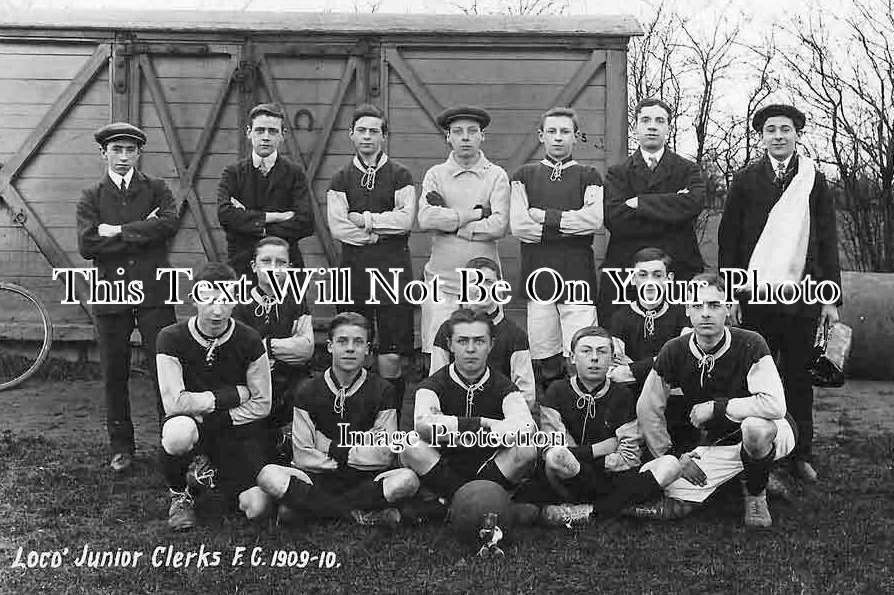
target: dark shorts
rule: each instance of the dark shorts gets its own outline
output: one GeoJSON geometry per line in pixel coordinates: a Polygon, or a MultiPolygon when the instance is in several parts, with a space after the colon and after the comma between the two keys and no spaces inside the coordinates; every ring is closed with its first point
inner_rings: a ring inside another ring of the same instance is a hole
{"type": "Polygon", "coordinates": [[[521,488],[517,497],[520,501],[532,502],[540,504],[559,503],[591,503],[610,494],[617,488],[617,484],[638,471],[634,469],[620,472],[610,472],[599,466],[593,460],[582,460],[576,456],[581,468],[580,473],[576,476],[562,482],[563,487],[569,492],[570,497],[566,498],[557,492],[547,478],[545,467],[541,459],[534,474],[521,488]]]}
{"type": "Polygon", "coordinates": [[[468,480],[472,480],[477,477],[482,467],[499,452],[499,448],[488,448],[478,447],[466,448],[456,447],[454,448],[442,446],[437,449],[453,471],[462,477],[468,480]]]}
{"type": "Polygon", "coordinates": [[[165,421],[174,417],[189,417],[195,422],[198,429],[199,440],[193,450],[193,454],[206,454],[218,472],[217,477],[217,484],[222,491],[237,494],[256,485],[256,477],[265,464],[266,419],[241,425],[233,425],[222,418],[225,411],[205,416],[202,422],[190,416],[169,416],[165,421]]]}
{"type": "Polygon", "coordinates": [[[389,354],[409,355],[413,353],[414,347],[413,320],[414,312],[412,306],[405,304],[398,304],[384,303],[378,306],[359,305],[355,306],[338,306],[339,312],[352,311],[363,315],[373,324],[373,342],[375,352],[380,355],[389,354]]]}
{"type": "MultiPolygon", "coordinates": [[[[385,470],[364,471],[348,467],[328,472],[314,473],[307,473],[314,485],[325,492],[342,498],[342,503],[348,510],[355,509],[370,509],[370,492],[374,491],[375,478],[385,470]]],[[[381,482],[376,490],[382,490],[381,482]]]]}

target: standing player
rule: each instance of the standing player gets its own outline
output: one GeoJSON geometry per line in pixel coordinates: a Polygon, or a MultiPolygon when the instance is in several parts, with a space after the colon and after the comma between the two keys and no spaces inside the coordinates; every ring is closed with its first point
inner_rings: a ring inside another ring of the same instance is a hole
{"type": "Polygon", "coordinates": [[[250,111],[246,134],[252,145],[252,156],[226,167],[218,186],[218,218],[226,233],[229,264],[241,275],[248,275],[256,241],[266,236],[275,236],[286,240],[290,247],[289,259],[294,267],[301,268],[305,265],[297,241],[313,233],[313,213],[310,201],[308,182],[303,168],[277,153],[284,139],[286,115],[277,104],[259,104],[250,111]]]}
{"type": "Polygon", "coordinates": [[[544,452],[544,474],[552,493],[547,501],[570,503],[546,506],[543,511],[544,520],[549,524],[567,524],[615,514],[626,506],[647,500],[680,476],[680,467],[676,458],[668,455],[649,462],[640,469],[640,434],[636,416],[636,397],[625,386],[613,383],[606,376],[613,354],[612,336],[602,327],[586,327],[576,332],[572,340],[573,360],[576,372],[574,376],[554,382],[547,390],[540,407],[542,430],[564,435],[566,446],[554,446],[544,452]]]}
{"type": "Polygon", "coordinates": [[[490,115],[482,108],[470,106],[448,108],[438,116],[438,124],[446,133],[446,139],[452,150],[446,161],[431,168],[425,173],[419,205],[418,223],[421,230],[433,232],[430,258],[424,267],[425,281],[430,284],[437,283],[440,290],[439,301],[429,300],[421,305],[421,330],[422,352],[430,355],[436,331],[456,308],[460,289],[458,268],[462,268],[472,258],[483,256],[499,263],[497,241],[506,234],[509,216],[509,181],[505,171],[488,160],[480,149],[485,136],[484,130],[490,123],[490,115]]]}
{"type": "Polygon", "coordinates": [[[521,240],[521,287],[525,287],[530,275],[541,268],[553,269],[566,282],[578,282],[587,291],[576,295],[561,295],[556,303],[541,303],[533,298],[548,301],[556,290],[553,278],[549,275],[540,274],[528,294],[527,309],[527,336],[536,339],[530,348],[538,384],[544,388],[552,380],[565,374],[565,359],[571,356],[570,339],[577,329],[597,324],[593,243],[593,234],[603,226],[603,192],[601,176],[594,167],[580,164],[573,159],[572,152],[579,128],[576,114],[572,109],[557,107],[549,110],[541,116],[539,138],[545,152],[543,160],[522,167],[512,175],[511,214],[510,222],[512,233],[521,240]]]}
{"type": "MultiPolygon", "coordinates": [[[[639,148],[623,162],[609,167],[606,178],[606,226],[611,234],[602,268],[627,266],[636,251],[649,246],[660,248],[672,258],[675,279],[688,280],[703,270],[704,264],[697,242],[694,225],[704,206],[705,184],[698,165],[667,149],[666,144],[672,112],[667,104],[657,99],[643,99],[635,108],[635,129],[639,148]]],[[[615,307],[616,291],[613,283],[603,274],[600,287],[599,314],[608,320],[615,307]]]]}
{"type": "MultiPolygon", "coordinates": [[[[485,312],[492,321],[494,326],[493,346],[488,356],[488,364],[492,370],[499,372],[511,380],[521,392],[532,411],[535,404],[535,394],[534,377],[527,334],[505,315],[503,308],[492,300],[490,292],[495,282],[501,278],[498,265],[490,258],[480,257],[471,260],[465,264],[465,268],[479,270],[483,276],[482,285],[486,292],[484,296],[477,296],[481,301],[469,305],[469,310],[485,312]]],[[[450,351],[450,334],[448,322],[444,321],[435,335],[429,372],[430,376],[454,360],[450,351]]]]}
{"type": "MultiPolygon", "coordinates": [[[[172,497],[168,523],[173,530],[187,530],[195,525],[194,491],[213,484],[214,467],[220,472],[221,489],[229,496],[238,496],[240,506],[249,518],[253,518],[266,508],[263,496],[255,486],[257,475],[264,463],[265,420],[271,408],[271,381],[269,360],[257,331],[230,317],[235,304],[224,302],[226,295],[216,288],[204,293],[205,303],[197,302],[195,316],[162,330],[158,337],[157,356],[158,379],[167,416],[162,429],[161,467],[172,497]]],[[[236,274],[228,265],[210,262],[196,273],[195,282],[235,282],[236,274]]]]}
{"type": "Polygon", "coordinates": [[[256,245],[251,268],[257,279],[257,283],[250,292],[251,302],[247,304],[238,303],[233,311],[233,318],[251,327],[259,333],[263,341],[271,368],[272,392],[272,407],[268,419],[271,456],[276,457],[284,454],[290,447],[289,437],[292,421],[292,405],[289,394],[307,374],[307,365],[314,354],[314,336],[311,316],[306,304],[293,301],[288,294],[281,303],[276,301],[268,272],[272,270],[282,284],[284,275],[283,269],[289,266],[289,246],[286,241],[274,236],[262,238],[256,245]]]}
{"type": "Polygon", "coordinates": [[[319,517],[342,517],[350,515],[359,524],[397,524],[401,517],[394,505],[416,493],[420,482],[410,469],[393,469],[394,456],[387,445],[375,445],[376,437],[393,436],[397,429],[394,389],[388,382],[362,367],[369,350],[370,323],[358,313],[346,312],[335,316],[330,324],[328,348],[332,356],[332,365],[321,375],[305,382],[296,393],[293,427],[293,468],[267,464],[259,478],[261,488],[292,512],[302,512],[319,517]],[[350,435],[357,447],[342,440],[350,435]]]}
{"type": "Polygon", "coordinates": [[[416,196],[411,174],[407,168],[392,160],[383,151],[389,125],[382,111],[371,105],[361,105],[354,111],[349,135],[357,152],[352,161],[334,175],[327,196],[328,221],[333,237],[342,243],[341,266],[350,269],[352,296],[355,304],[346,308],[362,314],[374,325],[378,356],[378,373],[395,387],[396,407],[399,417],[405,391],[403,368],[407,357],[413,350],[413,309],[403,299],[403,289],[413,275],[408,243],[409,234],[416,214],[416,196]],[[399,269],[399,303],[391,303],[378,291],[379,304],[369,304],[371,279],[368,270],[375,269],[390,283],[392,277],[391,268],[399,269]]]}
{"type": "Polygon", "coordinates": [[[662,348],[646,381],[637,405],[638,420],[648,448],[655,457],[671,454],[679,457],[683,477],[666,487],[665,494],[670,498],[653,507],[640,507],[636,511],[641,517],[670,518],[687,513],[700,504],[722,484],[744,471],[745,510],[744,521],[748,527],[769,527],[772,523],[765,491],[772,463],[789,454],[795,446],[795,430],[792,422],[787,418],[782,383],[765,340],[755,332],[724,326],[728,313],[723,280],[712,274],[701,274],[692,280],[706,284],[696,289],[695,301],[687,309],[694,331],[670,341],[662,348]],[[677,401],[682,415],[676,417],[665,414],[671,401],[677,401]],[[682,395],[672,395],[674,389],[682,395]]]}
{"type": "Polygon", "coordinates": [[[633,255],[632,264],[634,272],[633,283],[637,290],[636,301],[632,301],[629,307],[621,307],[614,312],[609,325],[609,329],[621,349],[619,364],[611,370],[609,376],[617,382],[632,382],[632,390],[639,395],[656,356],[667,341],[679,336],[682,330],[688,326],[689,321],[682,306],[669,304],[667,300],[668,284],[673,282],[674,275],[670,272],[671,258],[658,248],[644,248],[633,255]]]}
{"type": "MultiPolygon", "coordinates": [[[[836,219],[833,198],[824,177],[809,158],[797,153],[796,146],[805,123],[805,115],[791,105],[770,105],[758,110],[753,119],[753,127],[760,135],[768,154],[737,173],[731,185],[718,234],[720,268],[756,269],[761,279],[770,283],[799,282],[806,276],[817,282],[829,280],[841,288],[836,219]]],[[[788,410],[797,424],[799,441],[792,455],[794,471],[805,481],[814,482],[818,477],[812,465],[813,413],[813,387],[807,368],[811,358],[817,325],[831,324],[839,320],[838,304],[807,304],[803,298],[792,304],[753,305],[744,300],[742,307],[734,304],[731,314],[733,323],[761,333],[767,341],[773,354],[779,357],[788,410]]]]}
{"type": "Polygon", "coordinates": [[[524,397],[508,379],[488,366],[488,357],[493,345],[493,322],[485,313],[459,309],[449,317],[450,350],[456,360],[421,382],[417,388],[415,400],[414,425],[423,442],[408,448],[401,455],[402,463],[417,473],[422,484],[448,502],[461,485],[475,479],[491,480],[510,490],[529,473],[536,459],[536,447],[513,445],[494,447],[478,445],[465,446],[457,433],[484,433],[500,438],[510,435],[528,434],[534,430],[534,423],[524,397]],[[456,440],[452,445],[447,434],[453,434],[456,440]]]}
{"type": "Polygon", "coordinates": [[[175,203],[171,192],[163,180],[147,176],[135,167],[147,137],[142,130],[127,123],[118,122],[100,128],[94,135],[108,170],[97,184],[84,190],[77,207],[78,247],[83,258],[94,261],[100,279],[116,284],[140,282],[145,296],[140,304],[94,305],[104,384],[107,427],[112,450],[111,469],[119,473],[130,466],[135,447],[128,388],[131,354],[130,337],[135,325],[139,328],[143,347],[147,355],[160,421],[164,415],[155,375],[155,344],[159,330],[176,321],[173,306],[165,304],[167,284],[156,279],[157,268],[169,266],[167,241],[175,235],[179,225],[175,203]]]}

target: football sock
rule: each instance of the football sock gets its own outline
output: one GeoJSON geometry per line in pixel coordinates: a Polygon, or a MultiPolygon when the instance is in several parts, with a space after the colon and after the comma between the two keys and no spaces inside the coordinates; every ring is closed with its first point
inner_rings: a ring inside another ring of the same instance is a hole
{"type": "Polygon", "coordinates": [[[386,499],[384,493],[384,481],[362,481],[357,487],[345,493],[345,497],[351,509],[370,510],[375,510],[389,507],[390,505],[386,499]]]}
{"type": "Polygon", "coordinates": [[[625,507],[643,502],[657,496],[661,493],[661,488],[651,471],[623,475],[615,479],[613,490],[594,502],[594,510],[598,516],[614,516],[625,507]]]}
{"type": "Polygon", "coordinates": [[[502,473],[494,459],[489,459],[477,474],[478,479],[493,481],[501,486],[508,491],[514,488],[514,484],[502,473]]]}
{"type": "Polygon", "coordinates": [[[466,481],[461,477],[441,458],[432,469],[420,477],[421,483],[441,496],[451,500],[453,495],[466,481]]]}
{"type": "Polygon", "coordinates": [[[160,448],[159,462],[168,487],[181,492],[186,486],[186,473],[193,458],[194,454],[192,451],[183,455],[171,455],[160,448]]]}
{"type": "Polygon", "coordinates": [[[768,454],[759,459],[754,459],[742,446],[740,453],[744,469],[744,482],[746,491],[750,495],[756,495],[765,489],[768,482],[770,470],[775,458],[775,449],[771,448],[768,454]]]}

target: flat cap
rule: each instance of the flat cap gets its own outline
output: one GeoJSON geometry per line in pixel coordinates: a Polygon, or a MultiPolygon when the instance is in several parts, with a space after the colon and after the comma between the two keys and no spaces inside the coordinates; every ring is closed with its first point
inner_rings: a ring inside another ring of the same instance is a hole
{"type": "Polygon", "coordinates": [[[119,139],[126,139],[135,141],[139,146],[143,146],[146,142],[147,138],[145,132],[133,125],[126,122],[114,122],[98,129],[94,134],[94,138],[99,145],[104,146],[111,141],[119,139]]]}
{"type": "Polygon", "coordinates": [[[754,115],[752,121],[752,125],[755,131],[761,132],[764,124],[769,117],[780,116],[784,116],[789,118],[793,121],[796,131],[802,130],[806,122],[806,118],[805,114],[793,106],[785,104],[769,104],[759,109],[754,115]]]}
{"type": "Polygon", "coordinates": [[[447,130],[453,121],[460,119],[468,119],[479,122],[481,128],[485,128],[490,124],[491,118],[488,112],[480,107],[463,105],[448,108],[441,112],[437,118],[437,124],[443,129],[447,130]]]}

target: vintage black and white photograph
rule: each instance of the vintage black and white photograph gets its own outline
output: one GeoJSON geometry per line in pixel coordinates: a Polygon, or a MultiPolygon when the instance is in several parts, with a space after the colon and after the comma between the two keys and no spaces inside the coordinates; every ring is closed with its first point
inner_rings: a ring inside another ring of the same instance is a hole
{"type": "Polygon", "coordinates": [[[0,593],[894,593],[894,135],[894,0],[163,0],[142,4],[94,0],[0,0],[0,549],[0,593]]]}

